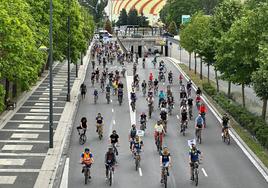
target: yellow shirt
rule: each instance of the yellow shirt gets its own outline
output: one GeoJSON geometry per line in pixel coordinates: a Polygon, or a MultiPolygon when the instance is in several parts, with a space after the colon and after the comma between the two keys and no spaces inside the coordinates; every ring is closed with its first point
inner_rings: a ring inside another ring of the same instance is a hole
{"type": "Polygon", "coordinates": [[[155,124],[154,128],[156,132],[160,132],[159,133],[163,132],[164,129],[162,124],[158,125],[159,124],[155,124]]]}

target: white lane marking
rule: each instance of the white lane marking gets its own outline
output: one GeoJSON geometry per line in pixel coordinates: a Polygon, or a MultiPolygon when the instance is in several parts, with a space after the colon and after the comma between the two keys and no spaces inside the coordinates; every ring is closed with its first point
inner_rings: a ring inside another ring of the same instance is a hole
{"type": "Polygon", "coordinates": [[[180,119],[178,115],[176,116],[178,120],[179,119],[180,119]]]}
{"type": "Polygon", "coordinates": [[[40,129],[44,127],[44,124],[19,124],[18,128],[33,128],[40,129]]]}
{"type": "Polygon", "coordinates": [[[44,120],[48,119],[48,116],[25,116],[24,119],[29,120],[44,120]]]}
{"type": "MultiPolygon", "coordinates": [[[[42,95],[49,95],[49,92],[42,92],[42,95]]],[[[61,94],[57,92],[53,92],[53,95],[59,95],[61,94]]]]}
{"type": "Polygon", "coordinates": [[[35,139],[38,138],[39,134],[31,134],[29,133],[25,134],[17,133],[13,133],[11,137],[12,138],[26,138],[24,139],[29,138],[30,138],[34,139],[35,137],[35,139]]]}
{"type": "Polygon", "coordinates": [[[204,168],[202,168],[203,173],[207,178],[208,176],[204,168]]]}
{"type": "Polygon", "coordinates": [[[28,173],[26,172],[39,173],[40,171],[40,169],[0,169],[1,174],[3,172],[23,172],[28,173]]]}
{"type": "MultiPolygon", "coordinates": [[[[31,121],[17,120],[9,120],[9,122],[20,123],[49,123],[49,121],[34,121],[36,120],[31,121]]],[[[60,121],[53,121],[53,123],[57,123],[60,121]]]]}
{"type": "Polygon", "coordinates": [[[142,176],[142,171],[140,167],[139,168],[139,175],[142,176]]]}
{"type": "Polygon", "coordinates": [[[31,129],[0,129],[0,132],[49,132],[49,130],[45,130],[31,129]]]}
{"type": "MultiPolygon", "coordinates": [[[[53,91],[62,91],[62,89],[60,88],[53,88],[53,91]]],[[[47,88],[46,91],[49,91],[49,88],[47,88]]]]}
{"type": "Polygon", "coordinates": [[[114,109],[112,109],[112,112],[114,112],[114,109]]]}
{"type": "Polygon", "coordinates": [[[114,126],[116,123],[116,121],[114,119],[113,122],[114,126]]]}
{"type": "Polygon", "coordinates": [[[130,92],[132,91],[132,87],[131,87],[133,79],[133,76],[126,76],[127,85],[128,99],[129,107],[130,115],[131,125],[134,124],[136,124],[136,109],[133,113],[130,103],[130,92]]]}
{"type": "Polygon", "coordinates": [[[32,150],[33,145],[4,145],[2,149],[3,150],[23,150],[28,151],[32,150]]]}
{"type": "Polygon", "coordinates": [[[0,176],[0,184],[14,184],[15,180],[16,180],[17,176],[0,176]]]}
{"type": "Polygon", "coordinates": [[[111,101],[112,102],[113,102],[112,98],[111,101]]]}
{"type": "Polygon", "coordinates": [[[65,165],[61,181],[60,188],[68,188],[68,181],[69,167],[69,158],[66,158],[65,165]]]}
{"type": "Polygon", "coordinates": [[[0,153],[0,156],[12,156],[27,157],[46,157],[47,155],[47,153],[0,153]]]}
{"type": "Polygon", "coordinates": [[[0,143],[40,143],[38,144],[43,143],[46,144],[44,143],[49,143],[49,141],[39,140],[26,140],[20,139],[22,140],[0,140],[0,143]]]}
{"type": "Polygon", "coordinates": [[[49,112],[49,109],[31,109],[30,112],[49,112]]]}
{"type": "MultiPolygon", "coordinates": [[[[39,100],[47,100],[48,102],[49,98],[47,97],[39,97],[39,100]]],[[[53,100],[57,100],[59,98],[53,98],[53,100]]]]}
{"type": "Polygon", "coordinates": [[[26,160],[27,159],[0,159],[0,165],[7,166],[15,165],[20,166],[24,165],[24,164],[26,160]]]}
{"type": "MultiPolygon", "coordinates": [[[[230,134],[236,143],[253,164],[262,175],[267,182],[268,182],[268,170],[265,166],[246,144],[244,142],[239,136],[236,132],[230,129],[230,134]],[[238,139],[239,138],[241,139],[238,139]]],[[[205,96],[201,96],[201,97],[206,104],[217,119],[221,124],[221,119],[220,114],[213,106],[205,96]]],[[[187,74],[177,65],[175,60],[172,58],[168,58],[173,65],[183,74],[184,77],[188,82],[189,78],[187,74]]],[[[194,90],[197,90],[197,86],[193,82],[192,86],[194,90]]]]}

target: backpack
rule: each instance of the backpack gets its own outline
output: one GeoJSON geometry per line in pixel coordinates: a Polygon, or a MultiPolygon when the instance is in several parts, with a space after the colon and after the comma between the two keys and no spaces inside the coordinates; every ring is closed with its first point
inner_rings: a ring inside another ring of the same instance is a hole
{"type": "Polygon", "coordinates": [[[203,119],[200,115],[197,119],[197,125],[200,129],[203,123],[203,119]]]}
{"type": "Polygon", "coordinates": [[[130,133],[130,137],[133,138],[136,136],[136,129],[131,129],[130,133]]]}
{"type": "Polygon", "coordinates": [[[96,89],[94,92],[95,97],[97,94],[98,96],[98,91],[96,89]]]}

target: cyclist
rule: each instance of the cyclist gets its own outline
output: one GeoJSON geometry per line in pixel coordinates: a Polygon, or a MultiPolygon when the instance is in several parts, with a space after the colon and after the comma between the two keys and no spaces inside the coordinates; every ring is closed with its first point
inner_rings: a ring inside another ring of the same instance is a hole
{"type": "Polygon", "coordinates": [[[186,107],[187,106],[187,102],[186,98],[183,98],[181,101],[180,105],[181,109],[182,107],[186,107]]]}
{"type": "Polygon", "coordinates": [[[116,130],[113,130],[112,134],[110,136],[110,143],[115,146],[115,154],[118,155],[118,150],[117,152],[116,145],[120,144],[119,143],[119,136],[116,132],[116,130]]]}
{"type": "Polygon", "coordinates": [[[183,77],[181,73],[179,76],[179,84],[182,85],[183,81],[183,77]]]}
{"type": "Polygon", "coordinates": [[[167,132],[167,120],[168,114],[166,108],[161,108],[160,117],[162,121],[162,122],[165,132],[167,132]]]}
{"type": "Polygon", "coordinates": [[[186,107],[183,107],[181,111],[181,133],[182,131],[182,126],[185,122],[186,124],[186,128],[187,126],[187,111],[186,107]]]}
{"type": "Polygon", "coordinates": [[[86,117],[82,117],[81,120],[80,124],[77,128],[78,133],[80,136],[80,129],[81,129],[85,132],[82,134],[86,134],[87,124],[87,118],[86,117]]]}
{"type": "Polygon", "coordinates": [[[199,154],[201,159],[202,158],[201,151],[197,149],[195,144],[192,144],[192,146],[189,152],[189,156],[190,172],[190,180],[193,180],[193,170],[194,164],[195,162],[199,162],[199,154]]]}
{"type": "Polygon", "coordinates": [[[95,70],[96,80],[97,84],[99,81],[99,74],[100,72],[98,68],[95,70]]]}
{"type": "Polygon", "coordinates": [[[160,109],[160,106],[163,100],[165,100],[165,96],[166,98],[164,91],[162,90],[160,90],[159,97],[159,101],[158,106],[160,109]]]}
{"type": "Polygon", "coordinates": [[[134,124],[132,124],[132,127],[129,134],[130,149],[131,151],[132,149],[132,145],[137,133],[136,125],[134,124]]]}
{"type": "Polygon", "coordinates": [[[201,89],[200,90],[199,86],[196,92],[196,95],[201,95],[202,93],[201,89]]]}
{"type": "Polygon", "coordinates": [[[199,112],[201,115],[203,119],[204,125],[205,127],[206,125],[205,117],[206,113],[206,110],[207,112],[206,107],[204,103],[201,103],[199,110],[199,112]]]}
{"type": "Polygon", "coordinates": [[[185,86],[183,83],[180,88],[180,98],[186,98],[186,91],[185,86]]]}
{"type": "Polygon", "coordinates": [[[98,96],[98,92],[97,88],[95,88],[93,93],[94,97],[94,101],[95,99],[97,102],[98,96]]]}
{"type": "Polygon", "coordinates": [[[167,147],[164,147],[162,152],[160,156],[160,160],[161,174],[161,181],[159,182],[163,183],[163,175],[164,169],[166,166],[167,170],[167,174],[169,177],[169,170],[168,170],[171,165],[171,158],[169,150],[167,147]]]}
{"type": "Polygon", "coordinates": [[[120,88],[118,90],[118,100],[123,99],[123,90],[124,89],[120,88]]]}
{"type": "Polygon", "coordinates": [[[189,118],[191,119],[193,115],[192,111],[193,105],[193,100],[190,96],[187,101],[188,107],[189,118]]]}
{"type": "Polygon", "coordinates": [[[157,139],[159,136],[160,144],[160,150],[162,150],[162,147],[163,135],[165,132],[164,128],[160,119],[158,122],[157,120],[157,124],[155,124],[154,128],[154,132],[155,144],[157,144],[157,139]]]}
{"type": "Polygon", "coordinates": [[[168,74],[168,77],[169,83],[172,83],[173,79],[173,74],[171,70],[170,71],[168,74]]]}
{"type": "MultiPolygon", "coordinates": [[[[82,173],[84,173],[85,167],[90,168],[92,167],[90,166],[94,163],[93,154],[91,153],[89,148],[85,148],[84,152],[81,154],[81,164],[84,165],[82,169],[82,173]]],[[[90,172],[89,170],[89,179],[91,179],[90,172]]]]}
{"type": "Polygon", "coordinates": [[[142,85],[141,83],[143,93],[145,97],[146,92],[147,84],[145,80],[143,80],[142,85]]]}
{"type": "Polygon", "coordinates": [[[121,82],[123,81],[119,81],[118,86],[118,90],[119,88],[123,89],[124,87],[123,83],[121,82]]]}
{"type": "Polygon", "coordinates": [[[201,105],[201,100],[202,100],[199,94],[197,94],[196,97],[195,102],[196,100],[196,106],[199,111],[200,103],[201,105]]]}
{"type": "Polygon", "coordinates": [[[135,105],[135,104],[137,97],[136,99],[136,94],[135,93],[133,88],[130,94],[131,103],[134,103],[134,107],[135,105]]]}
{"type": "Polygon", "coordinates": [[[226,113],[225,113],[222,118],[222,137],[226,128],[227,130],[228,128],[228,126],[229,118],[226,113]]]}
{"type": "Polygon", "coordinates": [[[98,113],[96,117],[96,132],[98,132],[98,130],[103,128],[103,124],[104,124],[102,115],[100,114],[102,113],[98,113]]]}
{"type": "Polygon", "coordinates": [[[158,86],[159,80],[158,82],[157,78],[155,78],[154,83],[154,88],[156,89],[157,88],[158,90],[158,86]]]}
{"type": "Polygon", "coordinates": [[[94,85],[95,77],[95,73],[94,70],[91,74],[91,81],[93,87],[94,85]]]}
{"type": "Polygon", "coordinates": [[[113,148],[109,147],[111,148],[108,148],[108,150],[105,155],[105,160],[106,176],[106,181],[108,178],[108,173],[109,167],[112,167],[112,171],[114,172],[114,166],[116,162],[116,158],[114,152],[113,153],[113,148]]]}
{"type": "Polygon", "coordinates": [[[143,145],[143,142],[137,134],[135,137],[135,139],[132,145],[132,152],[135,158],[136,154],[136,153],[140,153],[142,149],[143,145]]]}
{"type": "Polygon", "coordinates": [[[201,129],[204,128],[204,121],[200,113],[199,114],[196,119],[195,122],[195,126],[196,132],[195,133],[197,138],[198,131],[199,131],[203,130],[201,129]]]}
{"type": "Polygon", "coordinates": [[[86,85],[83,83],[85,82],[83,82],[80,87],[80,90],[82,98],[85,99],[85,97],[87,90],[86,85]]]}
{"type": "Polygon", "coordinates": [[[192,83],[190,79],[187,83],[186,87],[187,91],[188,97],[191,96],[191,91],[192,83]]]}
{"type": "Polygon", "coordinates": [[[146,128],[147,114],[146,116],[145,112],[141,112],[143,113],[140,115],[140,122],[141,126],[143,124],[146,126],[143,128],[146,128]]]}
{"type": "Polygon", "coordinates": [[[153,82],[153,76],[152,72],[150,72],[149,77],[149,81],[152,82],[153,82]]]}

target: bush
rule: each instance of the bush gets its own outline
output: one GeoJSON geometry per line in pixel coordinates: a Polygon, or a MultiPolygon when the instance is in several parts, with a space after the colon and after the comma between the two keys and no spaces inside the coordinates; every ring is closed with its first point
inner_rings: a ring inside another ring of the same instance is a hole
{"type": "Polygon", "coordinates": [[[212,85],[208,83],[204,83],[203,85],[202,83],[203,89],[204,91],[213,98],[217,104],[231,115],[241,126],[242,127],[246,129],[254,136],[256,136],[257,139],[261,145],[268,149],[268,126],[266,122],[258,116],[255,115],[251,113],[244,108],[228,98],[226,95],[221,92],[216,92],[216,90],[212,85]]]}
{"type": "Polygon", "coordinates": [[[202,85],[203,89],[208,95],[213,96],[217,94],[215,93],[217,93],[215,88],[209,83],[203,83],[202,85]]]}

